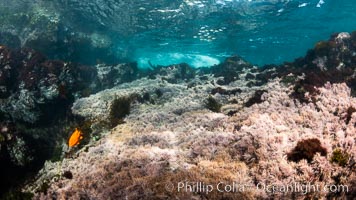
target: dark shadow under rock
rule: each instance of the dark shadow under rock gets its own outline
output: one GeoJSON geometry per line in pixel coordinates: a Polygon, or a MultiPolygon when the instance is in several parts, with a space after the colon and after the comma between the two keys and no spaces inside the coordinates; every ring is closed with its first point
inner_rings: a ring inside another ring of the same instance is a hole
{"type": "Polygon", "coordinates": [[[114,100],[110,108],[110,115],[109,113],[110,119],[110,123],[111,127],[115,127],[116,125],[124,123],[123,119],[126,116],[130,113],[131,99],[126,97],[121,97],[114,100]]]}
{"type": "Polygon", "coordinates": [[[214,95],[218,93],[218,94],[225,95],[235,95],[242,92],[242,90],[238,88],[234,89],[227,90],[220,87],[215,87],[217,88],[212,89],[211,94],[214,95]]]}

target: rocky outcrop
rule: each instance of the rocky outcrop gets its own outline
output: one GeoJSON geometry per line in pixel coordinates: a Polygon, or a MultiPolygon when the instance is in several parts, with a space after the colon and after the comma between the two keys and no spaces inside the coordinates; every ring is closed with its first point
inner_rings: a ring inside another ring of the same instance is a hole
{"type": "Polygon", "coordinates": [[[62,61],[48,60],[40,53],[30,49],[25,48],[17,50],[12,50],[4,46],[0,46],[0,144],[0,157],[2,165],[1,177],[2,177],[0,193],[22,180],[30,173],[36,170],[43,165],[44,160],[48,159],[53,156],[54,149],[56,148],[56,141],[63,137],[63,130],[67,128],[68,124],[66,124],[64,119],[71,117],[69,108],[74,100],[82,95],[90,86],[92,81],[96,76],[96,68],[70,63],[66,63],[62,61]]]}
{"type": "MultiPolygon", "coordinates": [[[[294,92],[290,95],[299,100],[304,102],[309,101],[304,98],[306,93],[312,96],[318,91],[314,88],[323,86],[326,82],[337,83],[341,83],[345,82],[351,89],[352,96],[356,96],[356,32],[352,32],[351,34],[347,33],[341,33],[333,35],[328,41],[322,41],[316,44],[314,48],[308,51],[305,57],[299,58],[291,63],[286,63],[280,66],[267,66],[262,69],[263,72],[259,74],[257,78],[266,81],[271,78],[278,77],[283,77],[282,81],[288,84],[297,82],[294,88],[294,92]],[[297,76],[303,76],[303,79],[298,79],[297,76]]],[[[315,101],[315,98],[310,100],[315,101]]]]}
{"type": "MultiPolygon", "coordinates": [[[[289,198],[301,199],[307,197],[302,193],[269,192],[256,186],[261,184],[282,186],[295,183],[302,184],[348,186],[348,192],[316,191],[306,194],[311,198],[348,198],[354,196],[356,144],[354,140],[356,131],[355,70],[355,34],[340,33],[332,37],[329,41],[320,43],[304,57],[280,66],[255,67],[237,56],[229,58],[224,62],[210,68],[195,69],[184,63],[165,67],[159,66],[151,70],[140,71],[135,63],[114,65],[99,64],[93,67],[48,60],[34,51],[26,49],[13,51],[1,46],[1,72],[0,77],[2,118],[5,122],[1,123],[0,141],[1,155],[13,166],[22,166],[36,159],[30,148],[38,149],[29,136],[47,135],[50,131],[41,127],[42,132],[31,132],[19,126],[18,122],[25,124],[43,122],[42,116],[51,121],[56,106],[68,112],[81,120],[85,141],[69,151],[63,139],[48,146],[60,146],[59,154],[67,153],[67,157],[59,156],[59,161],[47,161],[33,183],[25,186],[24,191],[34,193],[36,199],[60,198],[87,199],[91,198],[106,199],[137,198],[148,199],[153,196],[161,199],[174,198],[220,199],[289,198]],[[200,182],[216,185],[221,181],[231,183],[249,184],[249,190],[222,193],[216,190],[208,193],[177,191],[178,183],[183,181],[200,182]],[[18,109],[10,107],[10,99],[18,109]]],[[[69,128],[60,131],[71,133],[69,128]]],[[[68,125],[72,128],[80,123],[68,125]]]]}
{"type": "Polygon", "coordinates": [[[79,98],[88,96],[91,94],[104,89],[113,87],[123,83],[133,81],[142,75],[138,70],[136,63],[121,64],[115,65],[106,65],[102,64],[94,66],[89,66],[56,60],[49,60],[39,52],[28,48],[23,48],[18,50],[14,50],[4,46],[0,46],[0,158],[2,162],[2,168],[1,177],[2,177],[0,194],[7,188],[12,186],[25,178],[27,174],[35,171],[43,165],[44,160],[49,159],[59,160],[64,155],[63,150],[63,143],[74,127],[82,127],[89,123],[73,115],[70,109],[74,101],[79,98]]]}
{"type": "Polygon", "coordinates": [[[39,53],[29,49],[22,49],[17,51],[13,51],[1,45],[0,50],[0,96],[2,100],[0,107],[2,112],[8,114],[11,119],[28,123],[34,123],[40,120],[48,120],[52,118],[52,114],[58,112],[71,103],[76,95],[81,91],[87,88],[96,75],[96,70],[91,67],[58,61],[47,60],[44,56],[39,53]],[[56,106],[52,107],[52,105],[62,105],[62,109],[56,106]]]}
{"type": "Polygon", "coordinates": [[[93,121],[92,127],[98,128],[92,133],[100,136],[100,141],[92,140],[72,158],[66,158],[59,162],[47,162],[34,183],[26,186],[25,191],[35,192],[35,199],[57,198],[140,199],[149,199],[153,197],[160,199],[239,199],[292,198],[296,199],[315,198],[352,198],[355,194],[356,123],[356,99],[353,95],[354,87],[353,83],[355,70],[353,37],[343,33],[334,37],[326,43],[336,45],[320,52],[318,45],[304,57],[278,67],[269,66],[259,69],[236,57],[230,58],[220,65],[207,69],[194,70],[184,65],[173,65],[163,69],[157,69],[147,77],[128,82],[75,101],[72,108],[73,113],[93,121]],[[97,127],[111,119],[112,110],[121,106],[130,107],[116,127],[103,129],[97,127]],[[187,190],[178,190],[181,184],[187,184],[194,188],[197,182],[214,187],[211,191],[199,192],[187,190]],[[291,185],[304,187],[309,184],[323,189],[319,190],[286,192],[282,189],[291,185]],[[219,192],[234,184],[245,188],[219,192]],[[337,190],[325,190],[325,186],[338,186],[337,190]],[[40,187],[44,182],[50,186],[43,192],[40,187]],[[327,59],[323,65],[317,61],[325,55],[327,59]],[[130,103],[112,106],[121,101],[130,100],[130,103]],[[319,79],[311,78],[314,73],[320,73],[319,79]],[[277,188],[272,193],[266,186],[277,188]],[[346,63],[340,68],[340,62],[346,63]],[[68,171],[72,176],[67,177],[68,171]],[[330,76],[334,72],[336,77],[330,76]]]}
{"type": "Polygon", "coordinates": [[[14,1],[14,3],[1,3],[0,8],[1,15],[0,20],[0,44],[13,48],[22,48],[27,47],[44,53],[48,58],[94,65],[104,61],[109,64],[113,64],[123,60],[125,56],[114,53],[112,38],[99,32],[88,32],[67,21],[63,20],[64,16],[59,10],[60,6],[52,2],[34,2],[30,3],[14,1]]]}
{"type": "Polygon", "coordinates": [[[130,82],[137,79],[143,75],[139,70],[137,64],[138,63],[124,63],[120,64],[114,65],[103,64],[99,64],[95,66],[95,67],[97,71],[97,77],[96,86],[97,90],[101,90],[111,88],[118,85],[123,83],[130,82]]]}
{"type": "MultiPolygon", "coordinates": [[[[34,199],[59,198],[96,198],[103,199],[117,198],[148,199],[153,196],[159,198],[202,198],[220,199],[229,198],[234,199],[269,198],[305,198],[305,193],[279,192],[271,193],[256,186],[258,184],[282,186],[290,184],[337,185],[347,185],[350,189],[339,193],[328,191],[310,192],[309,196],[317,198],[332,197],[336,196],[343,198],[352,197],[355,191],[353,184],[356,178],[354,161],[356,149],[354,138],[356,133],[355,129],[356,115],[352,115],[349,123],[340,119],[348,113],[348,108],[356,106],[356,99],[350,95],[350,88],[345,84],[327,84],[318,88],[320,92],[316,105],[301,103],[290,97],[294,87],[288,87],[277,78],[258,88],[265,91],[261,96],[262,101],[247,107],[243,105],[254,93],[242,87],[240,94],[215,94],[213,97],[222,104],[221,113],[212,112],[204,106],[204,99],[209,97],[215,77],[209,76],[207,80],[200,82],[200,78],[196,77],[196,87],[188,88],[186,83],[174,84],[158,80],[142,79],[107,90],[77,101],[73,107],[73,112],[88,118],[100,121],[107,118],[113,101],[121,95],[140,94],[160,89],[163,94],[154,104],[149,102],[140,103],[136,101],[132,104],[130,114],[124,119],[126,123],[121,124],[109,131],[100,131],[101,137],[99,142],[92,141],[88,146],[87,151],[79,151],[76,158],[65,159],[59,163],[47,163],[34,185],[28,185],[27,191],[39,191],[39,187],[44,181],[51,185],[46,192],[39,192],[34,199]],[[220,193],[216,189],[208,193],[198,193],[186,191],[178,191],[178,184],[201,182],[216,186],[222,181],[226,184],[243,184],[251,186],[248,190],[220,193]],[[301,155],[292,154],[296,148],[308,151],[298,143],[308,139],[315,140],[317,147],[301,155]],[[341,165],[337,162],[332,161],[334,153],[338,149],[347,154],[347,164],[341,165]],[[70,171],[73,176],[70,180],[62,175],[66,171],[70,171]],[[233,115],[227,115],[231,109],[236,111],[233,115]],[[337,107],[338,113],[334,115],[337,107]]],[[[233,84],[224,87],[228,90],[234,90],[233,84]]]]}

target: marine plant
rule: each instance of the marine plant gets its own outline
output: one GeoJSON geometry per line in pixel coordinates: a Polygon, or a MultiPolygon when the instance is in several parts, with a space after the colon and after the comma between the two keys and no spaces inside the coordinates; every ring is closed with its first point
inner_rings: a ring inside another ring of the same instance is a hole
{"type": "Polygon", "coordinates": [[[296,77],[293,75],[286,75],[288,76],[283,76],[281,80],[282,83],[287,86],[292,84],[296,82],[297,81],[297,77],[296,77]]]}
{"type": "Polygon", "coordinates": [[[341,149],[338,148],[334,150],[332,154],[331,159],[330,161],[334,163],[336,163],[340,166],[345,167],[348,162],[349,158],[349,154],[346,152],[341,150],[341,149]]]}
{"type": "Polygon", "coordinates": [[[356,108],[355,108],[351,106],[347,109],[347,111],[345,119],[346,124],[350,124],[349,123],[352,118],[352,115],[355,111],[356,113],[356,108]]]}
{"type": "Polygon", "coordinates": [[[73,175],[71,171],[64,171],[62,175],[64,177],[68,179],[72,179],[73,177],[73,175]]]}
{"type": "Polygon", "coordinates": [[[222,106],[216,99],[211,96],[210,96],[206,99],[205,103],[205,107],[210,110],[214,112],[220,112],[220,110],[222,106]]]}
{"type": "Polygon", "coordinates": [[[115,127],[116,125],[124,123],[124,117],[125,117],[130,113],[131,99],[126,97],[119,97],[114,100],[111,105],[110,110],[109,118],[110,124],[111,127],[115,127]]]}
{"type": "Polygon", "coordinates": [[[254,95],[244,104],[246,107],[250,107],[255,104],[258,104],[263,102],[262,97],[263,93],[268,92],[265,90],[258,90],[256,91],[255,91],[254,95]]]}
{"type": "Polygon", "coordinates": [[[44,180],[39,187],[36,192],[41,192],[47,194],[47,192],[50,187],[49,181],[48,180],[44,180]]]}
{"type": "Polygon", "coordinates": [[[318,42],[315,46],[314,50],[316,54],[316,55],[321,56],[328,55],[331,51],[332,48],[336,46],[335,45],[333,42],[329,41],[322,41],[318,42]]]}
{"type": "Polygon", "coordinates": [[[305,159],[310,163],[313,159],[313,158],[316,153],[320,153],[321,156],[325,156],[328,154],[327,153],[326,149],[322,146],[321,145],[320,141],[316,138],[310,138],[312,139],[307,139],[299,141],[298,142],[296,146],[291,152],[287,154],[287,157],[289,161],[299,162],[300,160],[305,159]]]}

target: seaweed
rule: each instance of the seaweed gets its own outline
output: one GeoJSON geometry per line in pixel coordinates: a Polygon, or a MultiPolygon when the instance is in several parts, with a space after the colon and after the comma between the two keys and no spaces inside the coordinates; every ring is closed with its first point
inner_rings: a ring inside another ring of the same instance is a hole
{"type": "Polygon", "coordinates": [[[262,97],[263,93],[268,92],[265,90],[258,90],[254,93],[253,97],[252,97],[244,104],[246,107],[250,107],[255,104],[258,104],[263,102],[262,97]]]}
{"type": "Polygon", "coordinates": [[[73,175],[71,171],[64,171],[62,175],[64,177],[68,179],[72,179],[73,177],[73,175]]]}
{"type": "Polygon", "coordinates": [[[311,101],[310,100],[314,103],[316,103],[316,99],[315,97],[320,93],[317,87],[319,87],[323,86],[327,79],[322,78],[323,75],[310,72],[312,73],[307,74],[304,80],[301,80],[297,82],[293,89],[293,93],[289,96],[295,99],[297,99],[302,103],[308,103],[311,101]],[[310,99],[305,96],[306,92],[307,94],[308,92],[310,97],[311,95],[311,99],[310,99]]]}
{"type": "Polygon", "coordinates": [[[124,123],[124,117],[125,117],[130,113],[131,99],[126,97],[122,97],[115,99],[112,103],[110,110],[109,118],[111,127],[115,127],[116,125],[124,123]]]}
{"type": "Polygon", "coordinates": [[[47,192],[50,187],[49,181],[48,180],[44,180],[40,186],[37,190],[36,192],[38,193],[42,193],[47,194],[47,192]]]}
{"type": "Polygon", "coordinates": [[[159,98],[163,96],[163,91],[161,89],[157,89],[156,88],[155,93],[157,96],[159,98]]]}
{"type": "Polygon", "coordinates": [[[147,102],[151,104],[155,104],[155,95],[150,94],[149,92],[146,92],[141,95],[139,94],[132,94],[130,97],[131,100],[133,101],[137,101],[142,104],[147,102]]]}
{"type": "Polygon", "coordinates": [[[330,51],[334,46],[335,48],[335,43],[334,45],[331,41],[322,41],[318,42],[315,46],[314,51],[317,56],[327,56],[332,52],[330,51]]]}
{"type": "Polygon", "coordinates": [[[281,82],[285,85],[287,86],[296,82],[297,78],[296,76],[292,75],[288,75],[283,77],[282,76],[281,82]]]}
{"type": "Polygon", "coordinates": [[[211,96],[210,96],[206,99],[205,103],[205,107],[210,110],[214,112],[220,112],[220,110],[222,106],[216,99],[211,96]]]}
{"type": "Polygon", "coordinates": [[[211,94],[214,95],[217,93],[222,94],[226,92],[226,90],[220,87],[215,87],[217,88],[213,88],[211,91],[211,94]]]}
{"type": "Polygon", "coordinates": [[[313,158],[316,153],[320,153],[322,157],[327,155],[327,152],[325,148],[321,146],[321,144],[319,140],[315,138],[312,139],[307,139],[299,141],[298,141],[297,145],[291,152],[287,154],[287,157],[289,161],[299,162],[300,160],[305,159],[310,163],[313,159],[313,158]]]}
{"type": "Polygon", "coordinates": [[[345,119],[345,123],[348,124],[349,124],[350,121],[352,117],[352,115],[355,111],[356,113],[356,109],[354,107],[350,106],[347,110],[347,113],[345,119]]]}
{"type": "Polygon", "coordinates": [[[253,66],[249,63],[243,60],[241,57],[237,56],[227,58],[224,62],[220,63],[222,64],[215,65],[207,69],[200,69],[203,71],[212,73],[216,77],[223,77],[224,79],[219,81],[218,85],[227,85],[232,82],[238,80],[241,73],[242,72],[247,69],[253,69],[253,66]]]}
{"type": "Polygon", "coordinates": [[[247,81],[253,79],[257,78],[254,76],[256,75],[250,74],[252,73],[247,73],[245,77],[246,82],[247,81]]]}
{"type": "Polygon", "coordinates": [[[231,110],[226,114],[229,116],[233,116],[239,111],[235,110],[231,110]]]}
{"type": "Polygon", "coordinates": [[[237,93],[241,93],[242,91],[242,90],[238,88],[236,89],[227,90],[220,87],[215,87],[217,88],[213,88],[211,92],[212,95],[214,95],[218,93],[224,95],[236,95],[237,93]]]}
{"type": "Polygon", "coordinates": [[[349,154],[347,152],[343,151],[340,149],[335,149],[332,154],[330,162],[331,161],[332,163],[336,163],[340,166],[345,167],[348,162],[349,158],[349,154]]]}

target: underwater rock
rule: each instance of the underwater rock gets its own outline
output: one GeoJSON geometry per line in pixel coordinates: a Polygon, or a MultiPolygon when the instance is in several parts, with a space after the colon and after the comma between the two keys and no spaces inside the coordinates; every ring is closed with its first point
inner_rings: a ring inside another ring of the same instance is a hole
{"type": "Polygon", "coordinates": [[[52,118],[51,113],[56,112],[55,109],[64,110],[66,105],[70,104],[76,94],[75,93],[85,89],[89,85],[96,74],[95,69],[90,67],[77,65],[70,63],[65,63],[61,61],[52,61],[48,60],[39,53],[29,49],[23,49],[14,51],[2,46],[0,49],[0,86],[2,89],[0,95],[2,99],[0,106],[1,111],[10,115],[12,119],[22,121],[28,123],[34,123],[41,119],[48,120],[52,118]],[[53,103],[63,106],[62,108],[56,107],[52,107],[53,103]]]}
{"type": "Polygon", "coordinates": [[[266,92],[268,91],[262,90],[258,90],[256,91],[255,91],[254,95],[249,99],[248,100],[244,105],[247,107],[249,107],[255,104],[258,104],[263,102],[262,95],[266,92]]]}
{"type": "Polygon", "coordinates": [[[65,21],[60,10],[53,8],[55,3],[51,2],[41,2],[41,6],[36,2],[32,3],[19,11],[12,11],[11,7],[7,9],[0,8],[1,15],[0,18],[1,23],[0,26],[0,44],[13,48],[22,48],[27,47],[45,53],[46,56],[52,59],[57,59],[67,61],[93,65],[102,62],[109,64],[113,64],[118,62],[124,58],[112,51],[112,40],[106,35],[91,31],[79,30],[78,26],[65,21]]]}
{"type": "Polygon", "coordinates": [[[333,35],[328,41],[323,41],[316,44],[314,48],[308,51],[305,57],[299,58],[293,62],[284,64],[280,66],[266,66],[261,69],[261,73],[257,75],[257,79],[269,80],[278,77],[283,77],[285,81],[287,76],[291,77],[290,74],[295,77],[302,77],[302,78],[291,80],[295,84],[293,93],[290,95],[294,98],[302,102],[314,102],[317,100],[313,97],[318,94],[317,88],[323,86],[326,82],[335,83],[340,83],[345,82],[351,89],[351,93],[354,97],[356,94],[356,78],[355,74],[356,64],[356,42],[355,32],[350,34],[344,32],[333,35]]]}
{"type": "Polygon", "coordinates": [[[27,173],[25,172],[32,171],[27,168],[33,167],[33,163],[37,161],[34,156],[35,150],[29,144],[29,142],[23,132],[16,127],[16,124],[8,120],[7,121],[2,115],[0,118],[0,151],[1,169],[0,174],[1,178],[0,185],[0,196],[9,188],[13,187],[18,184],[25,179],[27,173]]]}
{"type": "Polygon", "coordinates": [[[214,88],[211,92],[212,95],[214,95],[218,93],[220,94],[229,95],[235,95],[242,92],[242,90],[238,88],[236,89],[230,90],[226,90],[221,87],[216,87],[218,88],[214,88]]]}
{"type": "Polygon", "coordinates": [[[69,107],[75,99],[81,95],[82,91],[86,89],[96,77],[96,72],[95,68],[71,63],[66,63],[62,61],[48,60],[40,53],[30,49],[25,48],[16,50],[12,50],[4,46],[0,46],[0,96],[1,100],[0,105],[0,120],[5,123],[1,123],[1,149],[2,177],[0,194],[7,188],[12,187],[20,182],[29,174],[41,167],[45,159],[48,159],[51,155],[57,139],[63,134],[63,130],[66,125],[63,119],[71,117],[69,107]]]}
{"type": "MultiPolygon", "coordinates": [[[[269,90],[264,95],[264,102],[248,107],[243,106],[244,102],[252,93],[243,88],[241,93],[234,95],[215,94],[214,98],[224,99],[223,97],[234,96],[237,100],[236,104],[241,105],[240,111],[231,116],[220,113],[213,113],[204,109],[204,102],[198,101],[207,97],[214,86],[210,83],[216,78],[212,76],[200,83],[201,78],[195,77],[196,88],[187,88],[184,82],[177,84],[162,82],[158,79],[139,79],[76,101],[72,109],[75,113],[98,120],[104,118],[109,103],[120,95],[127,96],[130,89],[141,95],[144,87],[154,91],[158,86],[163,93],[160,105],[134,102],[129,115],[125,117],[125,123],[117,126],[90,147],[76,159],[64,159],[61,163],[60,171],[71,171],[73,179],[62,179],[50,182],[47,194],[39,192],[35,193],[35,199],[54,197],[61,198],[76,198],[85,194],[88,198],[93,197],[107,199],[129,197],[147,199],[157,195],[178,198],[189,198],[205,199],[204,194],[171,192],[163,188],[167,181],[176,185],[181,180],[194,181],[194,178],[211,183],[218,183],[222,178],[226,181],[242,180],[246,183],[253,184],[269,181],[284,184],[290,183],[292,177],[294,181],[312,180],[312,184],[337,184],[332,177],[334,173],[340,174],[343,183],[351,187],[356,178],[356,174],[346,164],[343,168],[329,159],[336,146],[344,146],[350,157],[355,156],[356,148],[354,139],[356,131],[353,125],[356,121],[354,114],[348,124],[339,117],[348,114],[348,108],[356,103],[356,99],[350,95],[350,88],[345,84],[326,84],[319,89],[317,107],[312,104],[300,104],[288,95],[294,89],[281,83],[279,77],[263,86],[259,86],[259,90],[269,90]],[[323,148],[320,155],[314,152],[312,157],[306,157],[310,162],[301,160],[297,163],[286,160],[287,156],[300,142],[316,137],[323,148]],[[145,184],[145,189],[134,182],[136,178],[140,178],[140,185],[145,184]],[[76,190],[74,186],[86,189],[84,194],[81,190],[76,190]],[[181,109],[179,116],[171,111],[181,109]],[[333,115],[336,108],[340,109],[337,116],[333,115]]],[[[43,168],[39,176],[37,184],[29,185],[25,191],[35,191],[34,185],[39,185],[40,181],[57,172],[58,168],[43,168]]],[[[264,198],[272,195],[265,191],[254,190],[239,193],[239,197],[264,198]]],[[[272,198],[304,198],[302,193],[275,193],[272,198]]],[[[315,193],[309,194],[315,197],[322,198],[332,193],[315,193]]],[[[337,197],[346,198],[355,191],[348,193],[340,193],[337,197]]],[[[212,192],[209,197],[224,198],[212,192]]],[[[234,87],[232,82],[230,86],[224,86],[228,91],[234,87]]]]}
{"type": "Polygon", "coordinates": [[[282,82],[288,85],[292,85],[294,88],[292,93],[290,94],[293,98],[298,100],[303,103],[307,103],[311,102],[316,103],[317,99],[315,98],[319,93],[318,89],[328,82],[333,83],[341,83],[345,82],[351,89],[351,95],[355,97],[356,92],[355,65],[354,66],[356,51],[356,47],[350,44],[353,40],[345,33],[340,33],[326,42],[321,42],[321,44],[317,44],[315,48],[308,51],[307,55],[305,57],[296,59],[294,62],[284,64],[279,66],[273,65],[267,65],[258,70],[261,72],[256,74],[256,78],[260,83],[265,84],[270,80],[278,77],[282,79],[282,82]]]}
{"type": "Polygon", "coordinates": [[[215,77],[222,77],[224,78],[222,83],[220,84],[225,85],[226,85],[230,83],[239,79],[241,72],[250,69],[250,70],[257,69],[247,62],[242,59],[241,57],[237,56],[232,56],[234,57],[227,58],[223,63],[216,65],[213,66],[207,69],[206,68],[206,72],[211,73],[215,75],[215,77]]]}
{"type": "MultiPolygon", "coordinates": [[[[291,183],[291,176],[296,183],[311,179],[313,184],[340,184],[333,176],[337,176],[352,190],[347,193],[310,193],[312,197],[323,198],[331,194],[341,198],[350,198],[355,191],[352,186],[356,179],[356,175],[350,161],[346,162],[346,157],[333,152],[341,146],[347,148],[342,151],[348,153],[347,158],[355,157],[356,147],[354,139],[356,118],[353,110],[356,100],[351,94],[351,88],[345,83],[324,82],[323,78],[315,84],[311,75],[308,79],[303,79],[302,74],[308,75],[307,67],[281,66],[286,72],[271,66],[256,71],[255,67],[239,65],[236,60],[222,73],[211,73],[205,69],[198,69],[186,82],[178,67],[157,69],[157,73],[122,84],[75,101],[72,108],[73,113],[94,121],[109,120],[110,107],[117,98],[137,96],[141,96],[143,100],[131,102],[130,114],[125,116],[125,122],[110,130],[111,134],[103,134],[99,143],[93,143],[86,153],[81,154],[77,159],[63,159],[62,171],[71,171],[73,178],[51,183],[46,194],[37,192],[34,198],[76,198],[81,196],[103,198],[123,198],[128,196],[145,199],[158,195],[174,198],[192,198],[203,199],[207,197],[202,194],[169,192],[164,187],[166,181],[176,184],[180,181],[198,178],[210,183],[218,182],[223,176],[225,181],[243,180],[251,184],[271,182],[285,184],[291,183]],[[295,101],[295,96],[291,95],[303,80],[316,90],[312,94],[299,90],[305,101],[295,101]],[[221,103],[218,108],[222,113],[213,113],[206,109],[206,100],[210,98],[215,98],[212,104],[221,103]],[[235,73],[238,78],[228,79],[221,81],[225,74],[235,73]],[[132,180],[139,178],[148,188],[142,188],[132,180]],[[265,79],[261,82],[256,81],[249,73],[265,79]],[[71,188],[75,185],[85,189],[86,193],[71,188]],[[307,104],[311,99],[310,94],[315,99],[314,104],[307,104]],[[126,180],[114,185],[117,179],[126,180]],[[100,183],[96,177],[104,177],[100,183]],[[302,141],[312,141],[305,145],[302,141]],[[239,171],[234,171],[237,164],[239,171]],[[317,136],[317,142],[312,142],[317,136]]],[[[239,197],[254,198],[304,198],[303,194],[295,193],[271,194],[267,191],[252,191],[239,193],[239,197]]],[[[38,181],[43,180],[56,170],[44,168],[38,181]]],[[[213,192],[209,197],[224,198],[213,192]]],[[[25,191],[35,191],[30,185],[25,191]]],[[[322,69],[315,65],[319,73],[322,69]]]]}
{"type": "Polygon", "coordinates": [[[7,144],[7,150],[11,159],[12,163],[13,163],[18,166],[24,166],[31,162],[33,159],[33,158],[29,153],[29,148],[26,144],[24,140],[22,138],[16,137],[15,142],[11,142],[10,144],[7,144]]]}
{"type": "Polygon", "coordinates": [[[183,81],[188,81],[194,78],[197,70],[185,63],[180,63],[182,64],[177,64],[166,66],[154,66],[154,68],[145,72],[151,77],[154,77],[158,75],[162,77],[162,80],[164,80],[170,83],[177,83],[183,81]]]}
{"type": "Polygon", "coordinates": [[[114,65],[100,64],[96,65],[98,82],[97,85],[97,89],[101,90],[111,88],[118,85],[123,83],[128,82],[135,80],[140,77],[140,74],[138,68],[137,63],[125,63],[123,64],[114,65]]]}
{"type": "MultiPolygon", "coordinates": [[[[15,124],[10,122],[3,119],[2,120],[0,124],[0,156],[1,160],[10,160],[10,162],[16,166],[23,167],[30,163],[33,159],[33,155],[31,153],[30,149],[26,143],[17,129],[15,124]],[[2,149],[1,147],[2,144],[2,149]]],[[[8,163],[4,162],[2,163],[5,165],[8,163]]],[[[5,168],[3,165],[3,169],[5,170],[5,168]]]]}
{"type": "MultiPolygon", "coordinates": [[[[101,65],[97,66],[99,76],[93,79],[96,84],[108,79],[100,86],[110,88],[85,97],[75,99],[71,109],[72,113],[90,121],[90,126],[100,140],[90,139],[83,149],[79,149],[75,156],[64,158],[58,162],[47,162],[32,184],[26,185],[23,190],[34,193],[34,199],[56,198],[61,199],[75,199],[86,198],[111,199],[134,198],[149,199],[153,197],[184,199],[224,199],[236,195],[240,198],[253,199],[306,198],[302,193],[271,193],[259,190],[242,191],[229,197],[218,193],[209,194],[169,191],[164,187],[166,183],[177,184],[181,181],[199,179],[207,183],[230,182],[241,180],[246,184],[275,183],[286,185],[294,182],[303,184],[306,180],[314,184],[323,185],[342,184],[349,185],[350,193],[312,192],[308,194],[311,198],[322,199],[332,195],[344,199],[351,198],[355,191],[353,185],[356,180],[354,160],[356,156],[356,138],[355,116],[356,99],[353,95],[352,74],[355,66],[351,63],[341,67],[333,66],[340,59],[346,59],[348,55],[340,55],[350,51],[353,35],[341,34],[330,41],[318,45],[304,57],[278,67],[272,65],[259,69],[236,57],[229,58],[222,64],[205,69],[193,69],[185,64],[173,65],[165,68],[158,66],[139,75],[131,74],[131,66],[127,65],[110,66],[101,65]],[[130,78],[121,83],[110,80],[116,73],[130,78]],[[110,114],[114,114],[115,123],[110,124],[110,114]],[[105,123],[111,125],[104,128],[97,128],[105,123]],[[125,73],[116,72],[118,67],[120,72],[122,66],[125,73]],[[215,112],[208,111],[207,105],[215,112]],[[206,104],[210,97],[210,106],[206,104]]],[[[37,82],[29,78],[27,91],[35,88],[37,82]]],[[[53,96],[53,87],[41,90],[48,96],[53,96]]],[[[71,83],[75,78],[63,79],[71,83]]],[[[12,70],[4,72],[11,74],[12,70]]]]}

